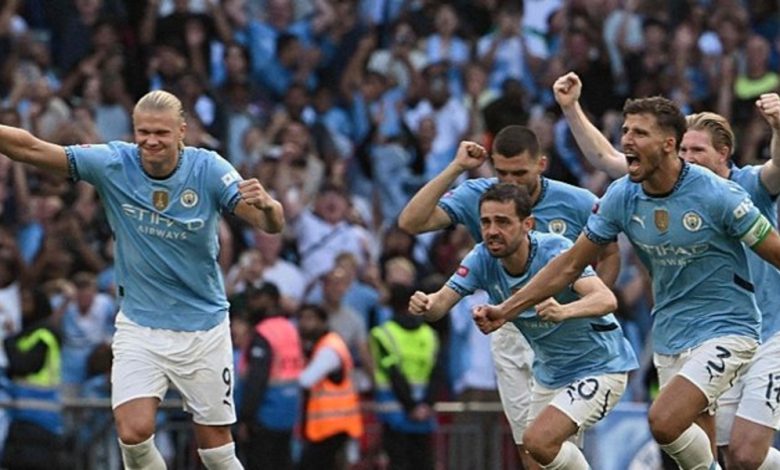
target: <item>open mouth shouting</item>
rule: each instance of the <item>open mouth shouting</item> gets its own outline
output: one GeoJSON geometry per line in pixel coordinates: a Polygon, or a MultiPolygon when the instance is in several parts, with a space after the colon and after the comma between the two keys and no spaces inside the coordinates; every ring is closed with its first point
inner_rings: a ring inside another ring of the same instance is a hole
{"type": "Polygon", "coordinates": [[[637,154],[626,150],[625,155],[626,160],[629,174],[636,174],[640,170],[641,164],[640,160],[637,154]]]}

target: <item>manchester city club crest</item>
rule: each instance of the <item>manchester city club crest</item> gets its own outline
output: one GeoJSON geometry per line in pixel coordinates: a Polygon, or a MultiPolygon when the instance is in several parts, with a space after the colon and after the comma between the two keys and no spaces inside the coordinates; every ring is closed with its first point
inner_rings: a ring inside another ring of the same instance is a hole
{"type": "Polygon", "coordinates": [[[661,232],[666,232],[669,227],[669,212],[665,209],[655,209],[654,214],[654,222],[657,229],[661,232]]]}
{"type": "Polygon", "coordinates": [[[692,232],[696,232],[701,228],[702,224],[702,220],[700,216],[696,213],[691,210],[683,215],[683,225],[685,229],[692,232]]]}
{"type": "Polygon", "coordinates": [[[157,210],[161,211],[167,208],[169,203],[169,195],[168,191],[162,190],[155,190],[152,195],[152,199],[153,205],[157,210]]]}
{"type": "Polygon", "coordinates": [[[567,226],[566,222],[561,219],[554,219],[548,223],[548,231],[553,234],[562,235],[566,232],[567,226]]]}
{"type": "Polygon", "coordinates": [[[188,208],[194,207],[198,202],[198,196],[196,192],[191,189],[187,189],[181,194],[180,201],[183,207],[188,208]]]}

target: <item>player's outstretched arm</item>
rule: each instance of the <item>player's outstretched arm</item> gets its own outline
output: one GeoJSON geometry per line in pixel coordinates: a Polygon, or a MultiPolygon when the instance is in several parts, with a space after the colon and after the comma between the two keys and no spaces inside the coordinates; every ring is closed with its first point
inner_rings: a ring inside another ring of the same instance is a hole
{"type": "Polygon", "coordinates": [[[581,297],[576,301],[565,304],[559,304],[555,299],[551,297],[536,305],[537,314],[542,320],[557,322],[572,318],[593,317],[605,315],[614,311],[617,307],[617,299],[610,289],[598,277],[592,276],[578,279],[573,285],[574,289],[581,297]]]}
{"type": "MultiPolygon", "coordinates": [[[[760,221],[756,225],[761,224],[761,227],[756,227],[750,231],[755,232],[754,237],[759,241],[751,246],[754,251],[765,260],[780,269],[780,236],[776,230],[772,228],[770,223],[762,217],[760,221]],[[767,233],[761,234],[760,231],[764,231],[767,233]]],[[[744,237],[742,240],[749,244],[744,237]]]]}
{"type": "Polygon", "coordinates": [[[241,199],[236,206],[235,210],[235,214],[254,227],[270,233],[279,233],[284,229],[285,223],[283,207],[280,202],[272,198],[265,190],[257,179],[253,178],[239,182],[239,191],[241,199]]]}
{"type": "Polygon", "coordinates": [[[761,170],[761,179],[769,192],[773,195],[780,194],[780,96],[776,93],[770,93],[766,94],[762,94],[756,102],[756,107],[770,126],[772,130],[772,136],[770,146],[770,153],[771,159],[765,163],[761,170]]]}
{"type": "Polygon", "coordinates": [[[415,315],[423,316],[425,320],[430,322],[435,321],[441,318],[452,309],[452,307],[460,301],[462,297],[454,290],[444,285],[437,293],[427,294],[417,290],[410,299],[409,304],[409,312],[415,315]]]}
{"type": "Polygon", "coordinates": [[[616,281],[620,271],[620,262],[621,264],[619,247],[616,241],[605,246],[598,258],[596,266],[596,271],[599,277],[607,287],[612,287],[616,281]]]}
{"type": "Polygon", "coordinates": [[[601,252],[603,247],[590,241],[585,235],[580,235],[575,244],[569,249],[554,258],[541,270],[526,285],[500,304],[479,306],[474,311],[474,320],[483,332],[489,332],[495,329],[504,322],[514,319],[523,311],[542,302],[562,290],[578,278],[586,266],[594,262],[601,252]]]}
{"type": "Polygon", "coordinates": [[[563,114],[578,145],[589,162],[596,168],[605,172],[612,178],[619,178],[627,173],[627,166],[624,155],[616,149],[612,145],[596,126],[592,124],[580,106],[579,99],[582,88],[582,82],[575,72],[570,72],[556,79],[553,85],[553,90],[555,98],[562,110],[563,114]]]}
{"type": "Polygon", "coordinates": [[[398,224],[401,229],[411,234],[423,233],[448,227],[452,224],[449,215],[436,204],[462,173],[481,166],[487,158],[487,151],[481,146],[473,142],[464,141],[460,144],[454,159],[444,170],[420,189],[411,199],[399,215],[398,224]]]}
{"type": "Polygon", "coordinates": [[[68,160],[63,147],[40,139],[34,136],[26,130],[14,127],[0,125],[0,152],[15,161],[30,164],[43,170],[63,175],[68,175],[68,160]]]}

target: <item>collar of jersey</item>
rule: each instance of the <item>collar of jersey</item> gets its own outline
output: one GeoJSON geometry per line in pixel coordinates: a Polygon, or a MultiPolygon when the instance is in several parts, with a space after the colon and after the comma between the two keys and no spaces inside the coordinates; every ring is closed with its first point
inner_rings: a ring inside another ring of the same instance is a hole
{"type": "Polygon", "coordinates": [[[534,207],[540,203],[544,198],[548,189],[549,184],[549,180],[546,178],[542,176],[540,176],[540,191],[539,196],[534,204],[534,207]]]}
{"type": "Polygon", "coordinates": [[[523,275],[529,272],[532,261],[536,254],[537,249],[538,245],[538,241],[535,236],[532,236],[529,232],[528,236],[529,240],[529,251],[527,260],[524,268],[523,275]]]}
{"type": "Polygon", "coordinates": [[[642,192],[645,196],[649,198],[656,199],[664,198],[670,195],[679,189],[688,173],[690,170],[690,164],[681,159],[682,163],[682,168],[679,175],[677,180],[671,190],[665,193],[661,194],[649,194],[645,192],[640,183],[640,188],[642,188],[642,192]]]}
{"type": "Polygon", "coordinates": [[[153,180],[157,181],[161,181],[169,179],[178,171],[182,164],[184,151],[183,147],[179,152],[179,157],[177,161],[176,167],[167,175],[163,177],[156,177],[148,173],[143,166],[140,151],[140,147],[137,147],[137,157],[138,163],[144,175],[153,180]]]}
{"type": "Polygon", "coordinates": [[[522,272],[517,275],[510,273],[502,263],[502,267],[506,273],[515,278],[520,278],[524,276],[528,273],[533,259],[536,254],[538,243],[537,238],[530,233],[527,235],[529,242],[529,248],[528,257],[525,265],[522,272]]]}

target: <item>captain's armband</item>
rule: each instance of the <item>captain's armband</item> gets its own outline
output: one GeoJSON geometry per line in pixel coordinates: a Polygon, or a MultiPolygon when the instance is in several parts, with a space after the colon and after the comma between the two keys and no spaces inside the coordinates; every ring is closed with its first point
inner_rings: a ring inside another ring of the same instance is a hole
{"type": "Polygon", "coordinates": [[[757,245],[767,237],[772,230],[772,224],[761,214],[751,227],[741,238],[744,243],[751,248],[757,245]]]}

